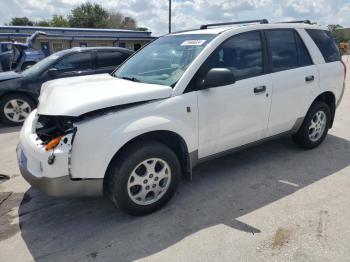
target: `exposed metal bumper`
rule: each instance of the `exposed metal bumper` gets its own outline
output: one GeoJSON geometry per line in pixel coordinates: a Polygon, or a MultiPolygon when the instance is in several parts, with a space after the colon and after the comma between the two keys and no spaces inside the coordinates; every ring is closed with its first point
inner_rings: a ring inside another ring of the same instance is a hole
{"type": "Polygon", "coordinates": [[[65,176],[56,178],[52,178],[42,177],[38,178],[33,175],[26,169],[23,166],[19,165],[20,171],[23,177],[29,184],[51,196],[60,197],[97,197],[102,196],[103,190],[103,179],[97,179],[75,180],[71,180],[69,176],[65,176]]]}

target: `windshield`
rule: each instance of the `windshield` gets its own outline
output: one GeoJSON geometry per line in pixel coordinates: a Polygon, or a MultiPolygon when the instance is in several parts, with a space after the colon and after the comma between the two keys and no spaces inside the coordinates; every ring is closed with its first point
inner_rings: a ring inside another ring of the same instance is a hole
{"type": "Polygon", "coordinates": [[[40,61],[27,69],[23,71],[23,74],[28,76],[31,75],[39,74],[46,70],[61,57],[67,52],[63,51],[62,51],[51,55],[40,61]]]}
{"type": "Polygon", "coordinates": [[[174,35],[162,37],[156,40],[138,52],[119,69],[114,74],[115,77],[127,79],[133,81],[137,81],[147,83],[164,85],[174,87],[177,82],[191,63],[205,47],[216,35],[204,35],[200,34],[194,35],[186,34],[184,35],[174,35]]]}

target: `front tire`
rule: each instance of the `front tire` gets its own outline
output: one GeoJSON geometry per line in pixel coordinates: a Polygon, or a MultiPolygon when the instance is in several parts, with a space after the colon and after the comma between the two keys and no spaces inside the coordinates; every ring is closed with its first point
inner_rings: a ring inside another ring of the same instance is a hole
{"type": "Polygon", "coordinates": [[[311,107],[308,112],[301,127],[297,133],[292,136],[295,143],[300,146],[307,149],[312,149],[320,145],[324,140],[327,135],[330,124],[331,118],[331,113],[328,105],[322,102],[315,102],[311,107]]]}
{"type": "Polygon", "coordinates": [[[35,104],[32,99],[25,95],[19,94],[10,94],[12,95],[7,95],[1,98],[0,99],[0,120],[4,123],[9,126],[15,126],[22,125],[25,120],[31,112],[35,107],[35,104]]]}
{"type": "Polygon", "coordinates": [[[169,201],[176,191],[181,172],[181,168],[177,156],[171,149],[164,145],[155,141],[153,142],[134,143],[112,161],[107,178],[107,182],[108,192],[111,199],[120,209],[129,214],[138,216],[147,214],[155,211],[159,209],[169,201]]]}

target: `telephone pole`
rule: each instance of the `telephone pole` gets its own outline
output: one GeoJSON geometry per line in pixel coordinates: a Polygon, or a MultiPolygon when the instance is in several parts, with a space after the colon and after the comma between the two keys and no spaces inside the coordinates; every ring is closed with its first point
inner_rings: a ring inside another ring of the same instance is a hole
{"type": "Polygon", "coordinates": [[[171,33],[171,0],[169,0],[169,33],[171,33]]]}

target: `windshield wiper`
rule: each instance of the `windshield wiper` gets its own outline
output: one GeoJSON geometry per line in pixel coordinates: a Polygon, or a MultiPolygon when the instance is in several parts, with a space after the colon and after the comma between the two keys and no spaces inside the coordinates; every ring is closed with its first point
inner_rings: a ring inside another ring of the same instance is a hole
{"type": "Polygon", "coordinates": [[[134,77],[122,76],[124,77],[120,77],[123,79],[135,82],[142,82],[142,81],[134,77]]]}

